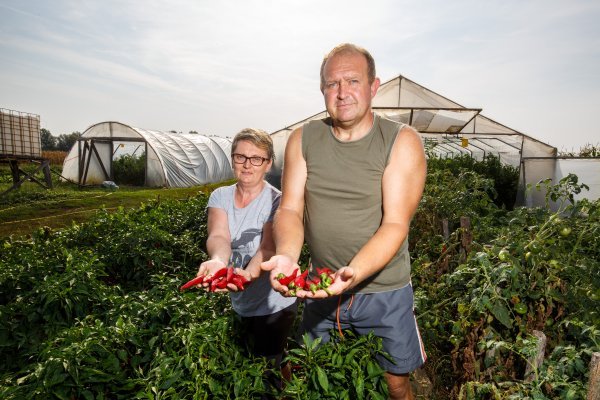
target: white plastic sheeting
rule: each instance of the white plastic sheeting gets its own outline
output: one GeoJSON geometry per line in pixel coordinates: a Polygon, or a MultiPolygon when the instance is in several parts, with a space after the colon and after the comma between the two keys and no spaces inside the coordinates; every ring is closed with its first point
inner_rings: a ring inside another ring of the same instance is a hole
{"type": "MultiPolygon", "coordinates": [[[[419,131],[429,152],[440,157],[452,157],[467,154],[479,160],[491,154],[499,158],[501,162],[521,169],[521,178],[520,187],[524,187],[530,180],[524,181],[524,168],[521,164],[523,157],[556,157],[556,148],[499,123],[481,114],[481,108],[467,108],[412,81],[401,75],[381,85],[372,103],[374,112],[393,120],[411,125],[419,131]]],[[[324,118],[328,115],[326,110],[286,127],[271,134],[274,143],[276,160],[268,176],[270,183],[280,186],[283,155],[288,138],[293,130],[311,120],[324,118]]],[[[535,168],[527,175],[538,177],[554,177],[554,163],[550,166],[535,168]]],[[[534,199],[530,204],[541,205],[538,199],[534,199]]]]}
{"type": "Polygon", "coordinates": [[[70,151],[64,162],[62,175],[67,179],[84,184],[99,184],[103,181],[110,180],[113,154],[119,143],[138,142],[145,147],[146,154],[146,186],[161,187],[186,187],[224,181],[233,178],[230,156],[231,150],[231,140],[223,137],[156,131],[137,128],[118,122],[102,122],[89,127],[70,151]]]}
{"type": "MultiPolygon", "coordinates": [[[[550,178],[553,185],[559,184],[560,180],[571,174],[578,176],[578,183],[587,185],[590,190],[582,190],[579,194],[573,195],[576,201],[584,198],[595,200],[600,198],[600,158],[561,157],[533,158],[523,158],[523,164],[521,170],[521,176],[522,186],[519,195],[523,204],[530,207],[544,205],[545,201],[545,190],[539,191],[535,189],[536,184],[541,181],[550,178]]],[[[550,202],[550,207],[555,210],[560,206],[555,203],[550,202]]]]}

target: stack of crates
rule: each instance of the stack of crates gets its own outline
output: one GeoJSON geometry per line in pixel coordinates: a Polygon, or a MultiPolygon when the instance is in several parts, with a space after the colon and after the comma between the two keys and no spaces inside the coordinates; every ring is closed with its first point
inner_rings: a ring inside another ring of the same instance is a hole
{"type": "Polygon", "coordinates": [[[40,119],[38,115],[0,108],[0,158],[9,158],[22,159],[31,158],[36,159],[42,156],[40,132],[40,119]]]}

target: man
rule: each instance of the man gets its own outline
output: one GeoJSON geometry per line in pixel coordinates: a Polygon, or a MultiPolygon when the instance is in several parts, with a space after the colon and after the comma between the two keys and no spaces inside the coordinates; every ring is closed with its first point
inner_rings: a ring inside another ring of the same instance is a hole
{"type": "Polygon", "coordinates": [[[423,364],[426,358],[413,312],[413,294],[410,282],[410,261],[407,248],[407,239],[410,222],[421,198],[426,174],[426,162],[422,142],[417,132],[408,126],[384,119],[372,113],[371,102],[380,85],[373,59],[367,51],[352,44],[343,44],[335,48],[324,58],[321,68],[321,89],[330,118],[310,122],[292,133],[286,146],[282,181],[283,198],[275,217],[274,228],[276,255],[260,266],[271,271],[272,286],[286,296],[288,290],[275,279],[280,272],[288,275],[296,268],[304,240],[308,243],[313,267],[329,267],[336,272],[328,293],[322,289],[316,292],[297,290],[296,296],[305,299],[302,327],[312,338],[321,337],[326,343],[331,329],[352,329],[361,334],[372,332],[382,339],[384,350],[392,356],[394,362],[381,358],[379,362],[385,370],[391,399],[413,399],[408,374],[423,364]]]}

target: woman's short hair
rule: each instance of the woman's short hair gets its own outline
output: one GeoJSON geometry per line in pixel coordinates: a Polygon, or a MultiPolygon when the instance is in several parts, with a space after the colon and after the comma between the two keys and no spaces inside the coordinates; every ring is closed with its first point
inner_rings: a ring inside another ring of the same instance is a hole
{"type": "Polygon", "coordinates": [[[269,159],[274,160],[275,157],[274,152],[273,142],[271,137],[268,133],[263,130],[254,128],[245,128],[236,134],[232,142],[231,153],[234,153],[238,143],[241,141],[247,141],[253,144],[260,149],[265,150],[269,159]]]}

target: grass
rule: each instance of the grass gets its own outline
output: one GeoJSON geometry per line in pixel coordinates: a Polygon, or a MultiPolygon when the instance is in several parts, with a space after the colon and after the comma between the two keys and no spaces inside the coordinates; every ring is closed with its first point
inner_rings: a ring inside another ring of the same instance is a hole
{"type": "MultiPolygon", "coordinates": [[[[0,197],[0,238],[27,236],[39,228],[46,226],[54,229],[58,229],[83,222],[92,216],[100,209],[115,210],[120,207],[129,208],[135,208],[144,202],[157,199],[183,199],[194,196],[201,192],[210,193],[215,187],[232,182],[185,188],[160,188],[126,187],[122,186],[116,190],[111,190],[98,187],[91,187],[81,188],[76,185],[61,183],[55,183],[54,189],[45,189],[35,183],[25,182],[20,188],[0,197]]],[[[0,194],[8,189],[12,184],[0,183],[0,194]]]]}

